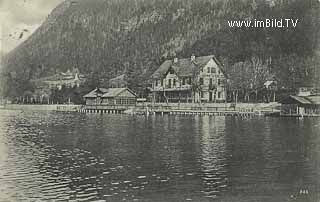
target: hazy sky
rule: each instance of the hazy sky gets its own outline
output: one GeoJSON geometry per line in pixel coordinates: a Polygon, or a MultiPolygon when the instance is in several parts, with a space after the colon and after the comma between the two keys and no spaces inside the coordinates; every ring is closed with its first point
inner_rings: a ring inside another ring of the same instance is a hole
{"type": "Polygon", "coordinates": [[[14,48],[27,38],[37,29],[50,13],[62,0],[0,0],[0,47],[3,53],[8,52],[14,48]]]}

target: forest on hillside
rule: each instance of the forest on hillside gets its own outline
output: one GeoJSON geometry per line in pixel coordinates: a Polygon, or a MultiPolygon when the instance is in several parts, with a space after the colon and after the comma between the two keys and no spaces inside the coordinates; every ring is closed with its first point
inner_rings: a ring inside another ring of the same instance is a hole
{"type": "Polygon", "coordinates": [[[23,95],[26,91],[33,92],[36,87],[30,81],[36,78],[48,76],[73,68],[77,68],[88,77],[84,88],[77,90],[77,95],[85,93],[89,90],[98,86],[107,87],[109,79],[125,73],[129,87],[142,95],[148,85],[150,75],[155,71],[164,60],[176,57],[188,57],[192,54],[198,56],[214,54],[224,64],[224,68],[229,78],[228,89],[230,93],[238,92],[240,100],[245,101],[248,95],[261,91],[266,80],[276,80],[280,90],[287,92],[294,92],[300,87],[311,87],[316,88],[320,86],[320,2],[316,0],[71,0],[66,0],[55,9],[39,29],[26,41],[7,55],[4,59],[4,68],[0,71],[1,80],[0,91],[3,96],[11,98],[23,95]],[[253,20],[255,19],[298,19],[297,27],[279,28],[241,28],[229,27],[228,20],[253,20]]]}

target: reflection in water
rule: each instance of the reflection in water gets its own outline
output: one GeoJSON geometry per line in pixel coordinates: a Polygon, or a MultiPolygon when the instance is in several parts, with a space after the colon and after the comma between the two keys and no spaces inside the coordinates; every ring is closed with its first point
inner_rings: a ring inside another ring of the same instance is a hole
{"type": "Polygon", "coordinates": [[[317,119],[292,119],[246,118],[197,116],[193,117],[181,116],[153,116],[147,117],[139,116],[57,113],[7,111],[2,110],[0,116],[0,201],[147,201],[210,201],[214,200],[223,201],[318,201],[320,180],[320,126],[317,119]],[[308,190],[308,195],[302,193],[301,189],[308,190]]]}
{"type": "Polygon", "coordinates": [[[227,151],[226,150],[226,145],[224,131],[225,133],[225,117],[210,117],[206,116],[202,118],[202,126],[201,135],[202,133],[201,142],[201,158],[200,158],[202,170],[202,177],[204,189],[203,193],[204,193],[206,197],[213,198],[217,198],[220,192],[226,191],[227,185],[227,180],[228,180],[226,172],[226,160],[225,156],[227,151]]]}

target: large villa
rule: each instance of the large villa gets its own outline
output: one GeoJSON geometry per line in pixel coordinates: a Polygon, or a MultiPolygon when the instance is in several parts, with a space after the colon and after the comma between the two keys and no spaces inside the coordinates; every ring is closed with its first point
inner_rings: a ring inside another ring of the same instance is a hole
{"type": "Polygon", "coordinates": [[[189,58],[182,58],[184,59],[175,58],[172,60],[166,60],[152,75],[152,84],[153,100],[156,102],[223,102],[226,100],[226,89],[225,85],[227,77],[222,68],[222,64],[217,59],[214,55],[197,57],[193,55],[189,58]]]}

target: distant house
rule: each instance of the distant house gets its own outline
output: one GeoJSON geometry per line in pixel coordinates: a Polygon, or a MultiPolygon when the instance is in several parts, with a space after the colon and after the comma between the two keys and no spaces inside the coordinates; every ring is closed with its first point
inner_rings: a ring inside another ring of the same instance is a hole
{"type": "Polygon", "coordinates": [[[135,105],[137,96],[136,95],[133,91],[128,88],[111,88],[107,89],[103,88],[96,88],[96,89],[90,92],[84,96],[85,102],[86,100],[86,105],[135,105]]]}
{"type": "Polygon", "coordinates": [[[278,87],[277,82],[273,80],[269,80],[265,82],[264,85],[266,92],[266,101],[269,102],[273,101],[274,103],[276,100],[276,91],[278,87]]]}
{"type": "Polygon", "coordinates": [[[151,75],[152,83],[151,91],[153,92],[153,99],[157,102],[222,102],[226,100],[226,89],[225,85],[227,77],[222,68],[222,64],[218,61],[216,57],[212,55],[206,56],[196,57],[192,54],[191,58],[187,58],[181,59],[175,58],[172,60],[167,60],[151,75]]]}
{"type": "Polygon", "coordinates": [[[109,80],[109,83],[110,87],[115,88],[123,88],[127,87],[127,82],[125,78],[125,74],[121,74],[123,75],[120,75],[116,77],[109,80]]]}
{"type": "Polygon", "coordinates": [[[80,79],[78,74],[75,74],[73,78],[68,77],[64,78],[63,77],[59,79],[55,80],[51,80],[43,81],[47,84],[48,84],[51,89],[54,88],[62,89],[62,86],[71,87],[75,87],[75,86],[79,87],[82,82],[80,79]]]}
{"type": "Polygon", "coordinates": [[[267,90],[276,90],[277,86],[277,82],[272,80],[269,80],[265,82],[264,85],[267,90]]]}
{"type": "Polygon", "coordinates": [[[300,96],[308,96],[312,95],[313,88],[312,90],[312,88],[304,87],[300,87],[298,90],[298,91],[297,95],[300,96]]]}
{"type": "Polygon", "coordinates": [[[320,97],[319,95],[301,96],[295,96],[291,95],[287,97],[280,101],[281,105],[281,114],[283,115],[296,116],[320,116],[320,97]]]}
{"type": "Polygon", "coordinates": [[[68,70],[67,72],[61,72],[51,76],[45,77],[31,81],[39,88],[42,89],[54,89],[56,88],[60,90],[63,87],[61,86],[72,87],[78,87],[83,83],[85,82],[85,76],[79,73],[79,71],[72,71],[68,70]]]}

